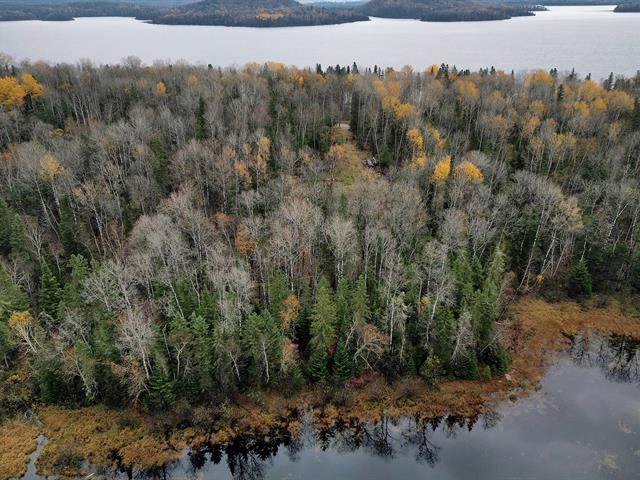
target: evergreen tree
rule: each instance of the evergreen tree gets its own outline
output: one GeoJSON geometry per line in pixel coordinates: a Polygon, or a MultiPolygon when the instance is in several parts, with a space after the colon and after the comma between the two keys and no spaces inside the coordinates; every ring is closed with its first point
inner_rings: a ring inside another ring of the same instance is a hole
{"type": "Polygon", "coordinates": [[[467,306],[471,304],[474,291],[474,272],[466,250],[462,249],[456,256],[454,261],[452,270],[454,275],[456,285],[457,299],[456,303],[458,311],[462,311],[467,306]]]}
{"type": "Polygon", "coordinates": [[[201,392],[211,392],[214,388],[214,375],[216,360],[216,347],[218,343],[214,328],[210,325],[205,316],[193,313],[190,319],[190,328],[192,333],[196,375],[199,388],[201,392]]]}
{"type": "Polygon", "coordinates": [[[312,351],[308,364],[308,367],[311,378],[315,381],[320,381],[324,380],[327,376],[328,372],[328,357],[326,349],[322,348],[317,348],[312,351]]]}
{"type": "Polygon", "coordinates": [[[168,157],[165,146],[161,140],[157,138],[153,138],[150,142],[149,146],[154,156],[155,161],[153,167],[154,175],[158,186],[163,196],[170,192],[171,184],[169,173],[168,157]]]}
{"type": "Polygon", "coordinates": [[[10,248],[12,253],[25,259],[29,257],[24,231],[23,223],[20,215],[14,214],[11,220],[9,242],[10,248]]]}
{"type": "Polygon", "coordinates": [[[7,253],[10,249],[11,245],[10,241],[11,237],[12,222],[15,214],[2,197],[0,197],[0,252],[4,252],[7,253]]]}
{"type": "Polygon", "coordinates": [[[149,383],[149,399],[152,405],[162,407],[167,407],[173,404],[175,400],[174,382],[168,373],[163,368],[157,368],[152,372],[149,383]]]}
{"type": "Polygon", "coordinates": [[[58,305],[60,301],[62,291],[58,279],[51,270],[47,261],[43,260],[40,267],[39,292],[39,306],[41,310],[56,320],[58,317],[58,305]]]}
{"type": "Polygon", "coordinates": [[[351,286],[349,281],[343,278],[338,285],[336,293],[336,311],[337,319],[335,328],[337,336],[341,336],[343,333],[349,318],[351,318],[351,286]]]}
{"type": "Polygon", "coordinates": [[[339,380],[344,381],[349,379],[352,375],[353,368],[353,364],[351,356],[349,353],[343,340],[338,342],[334,358],[334,373],[339,380]]]}
{"type": "Polygon", "coordinates": [[[198,107],[196,111],[196,140],[203,140],[207,138],[206,123],[205,115],[206,113],[206,105],[204,100],[201,95],[198,103],[198,107]]]}
{"type": "Polygon", "coordinates": [[[360,275],[351,299],[351,304],[352,318],[354,323],[362,322],[363,323],[368,323],[371,319],[370,300],[367,291],[364,275],[360,275]]]}
{"type": "Polygon", "coordinates": [[[434,353],[437,357],[443,366],[449,365],[451,359],[452,349],[451,341],[455,327],[455,321],[453,313],[447,306],[439,306],[434,317],[435,337],[434,353]]]}
{"type": "Polygon", "coordinates": [[[76,240],[79,226],[75,224],[73,217],[72,210],[69,200],[65,196],[60,203],[60,211],[59,230],[60,240],[65,251],[66,255],[70,255],[79,253],[83,250],[76,240]]]}
{"type": "Polygon", "coordinates": [[[311,333],[310,345],[313,351],[318,350],[327,350],[332,343],[335,333],[337,311],[333,296],[333,292],[327,280],[323,277],[319,280],[316,299],[311,316],[310,334],[311,333]]]}
{"type": "Polygon", "coordinates": [[[569,283],[570,292],[573,296],[582,297],[590,297],[592,294],[592,278],[584,259],[580,259],[579,261],[575,262],[570,274],[569,283]]]}
{"type": "Polygon", "coordinates": [[[280,363],[282,351],[282,339],[277,322],[269,312],[265,311],[260,314],[253,313],[243,322],[242,343],[245,354],[250,362],[250,369],[255,379],[265,383],[269,383],[275,375],[278,370],[278,366],[280,363]]]}
{"type": "Polygon", "coordinates": [[[66,310],[79,309],[85,307],[82,292],[84,287],[84,283],[89,275],[90,271],[89,264],[86,258],[81,255],[72,255],[68,262],[70,270],[69,277],[65,284],[60,296],[60,300],[58,304],[58,310],[57,317],[62,318],[66,310]]]}

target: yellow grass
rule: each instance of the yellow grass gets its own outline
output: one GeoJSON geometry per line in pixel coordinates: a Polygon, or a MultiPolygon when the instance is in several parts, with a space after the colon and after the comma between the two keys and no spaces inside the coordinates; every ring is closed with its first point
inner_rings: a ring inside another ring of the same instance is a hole
{"type": "Polygon", "coordinates": [[[31,454],[36,448],[38,430],[35,425],[23,419],[16,419],[6,421],[0,425],[0,480],[12,478],[21,477],[26,471],[31,454]]]}

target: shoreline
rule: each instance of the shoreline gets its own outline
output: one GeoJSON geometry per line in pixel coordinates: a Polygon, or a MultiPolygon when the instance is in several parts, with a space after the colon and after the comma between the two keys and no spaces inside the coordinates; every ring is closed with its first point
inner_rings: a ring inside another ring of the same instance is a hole
{"type": "Polygon", "coordinates": [[[158,469],[178,459],[186,446],[198,450],[212,445],[224,445],[241,436],[267,437],[293,435],[300,431],[304,417],[308,415],[316,429],[331,428],[340,422],[365,423],[406,416],[422,420],[446,415],[472,417],[495,410],[502,402],[514,402],[529,395],[575,334],[595,332],[640,338],[640,313],[628,310],[617,298],[597,297],[584,304],[568,301],[549,303],[539,297],[531,295],[521,298],[509,308],[503,326],[503,333],[510,352],[518,351],[507,374],[490,380],[449,380],[432,387],[414,378],[403,378],[390,385],[381,377],[374,377],[362,387],[338,389],[308,388],[291,398],[272,391],[241,395],[237,404],[214,407],[188,407],[179,401],[168,414],[146,413],[135,409],[115,410],[100,405],[76,409],[42,406],[36,408],[42,428],[18,417],[0,424],[0,440],[6,451],[0,453],[0,479],[23,476],[39,435],[44,434],[48,440],[36,463],[39,474],[70,476],[80,473],[71,460],[87,460],[93,466],[130,471],[158,469]],[[168,417],[178,421],[190,417],[192,426],[170,425],[168,417]]]}

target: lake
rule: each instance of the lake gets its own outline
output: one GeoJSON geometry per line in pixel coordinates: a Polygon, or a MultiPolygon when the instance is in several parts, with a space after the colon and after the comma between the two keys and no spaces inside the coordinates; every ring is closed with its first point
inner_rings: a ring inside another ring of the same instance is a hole
{"type": "MultiPolygon", "coordinates": [[[[523,399],[498,405],[491,412],[476,418],[454,417],[385,419],[377,423],[366,425],[348,417],[325,429],[315,428],[309,418],[304,422],[299,434],[272,433],[265,437],[252,435],[237,439],[227,446],[209,445],[198,451],[185,451],[180,461],[156,472],[129,472],[140,478],[265,480],[274,479],[336,480],[361,478],[370,480],[405,479],[453,480],[550,479],[616,479],[628,480],[640,478],[640,343],[625,337],[579,337],[546,374],[537,390],[523,399]]],[[[25,480],[38,479],[31,464],[25,480]]],[[[114,473],[98,472],[113,477],[114,473]]]]}
{"type": "Polygon", "coordinates": [[[611,72],[633,76],[640,67],[640,13],[613,13],[613,6],[554,7],[530,17],[521,17],[503,21],[434,23],[409,20],[378,19],[342,25],[262,29],[234,27],[152,25],[129,18],[84,18],[71,22],[20,21],[0,23],[0,49],[19,59],[44,60],[50,62],[76,62],[81,59],[90,59],[95,63],[115,63],[133,54],[148,64],[158,60],[184,60],[195,63],[229,66],[272,60],[302,66],[352,64],[401,67],[408,64],[420,70],[431,64],[444,62],[471,69],[493,66],[515,72],[536,68],[567,70],[574,68],[581,76],[591,72],[595,79],[605,78],[611,72]]]}

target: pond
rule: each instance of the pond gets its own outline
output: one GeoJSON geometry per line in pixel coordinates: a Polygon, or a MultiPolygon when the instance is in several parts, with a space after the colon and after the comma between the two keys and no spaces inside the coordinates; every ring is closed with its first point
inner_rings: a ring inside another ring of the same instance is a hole
{"type": "MultiPolygon", "coordinates": [[[[299,434],[273,434],[267,437],[246,436],[225,447],[210,445],[199,451],[185,451],[180,461],[156,472],[131,472],[135,477],[185,479],[355,479],[487,479],[640,479],[640,343],[627,337],[589,337],[577,336],[570,347],[547,372],[537,390],[520,400],[500,404],[489,413],[473,418],[451,416],[426,419],[406,418],[394,419],[386,418],[376,424],[363,424],[351,419],[343,419],[328,429],[316,429],[309,419],[304,420],[299,434]]],[[[27,479],[38,479],[30,465],[27,479]]]]}
{"type": "Polygon", "coordinates": [[[85,58],[97,63],[115,63],[128,56],[137,56],[148,64],[160,59],[226,66],[273,60],[300,66],[350,64],[355,61],[360,65],[401,67],[408,64],[418,69],[443,62],[465,68],[475,69],[493,66],[515,72],[537,68],[570,71],[572,67],[583,76],[592,72],[594,80],[604,78],[611,72],[632,76],[640,67],[640,13],[613,13],[614,6],[573,6],[569,7],[550,7],[549,11],[503,21],[438,23],[375,18],[370,21],[339,25],[277,28],[240,28],[234,27],[153,25],[130,18],[84,18],[69,22],[20,21],[0,23],[0,49],[18,58],[73,63],[85,58]]]}

